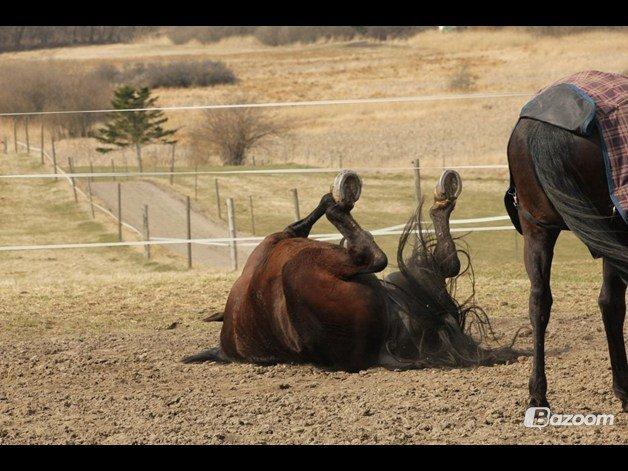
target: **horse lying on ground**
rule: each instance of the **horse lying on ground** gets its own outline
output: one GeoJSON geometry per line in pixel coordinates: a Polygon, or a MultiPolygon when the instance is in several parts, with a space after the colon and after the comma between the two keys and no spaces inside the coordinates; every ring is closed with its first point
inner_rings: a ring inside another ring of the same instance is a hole
{"type": "Polygon", "coordinates": [[[380,281],[374,274],[387,267],[387,257],[368,232],[362,229],[350,214],[362,185],[358,176],[351,172],[339,175],[345,185],[323,196],[317,208],[308,216],[265,238],[250,255],[241,275],[234,284],[227,300],[220,339],[220,346],[183,359],[187,363],[209,361],[269,364],[280,362],[311,363],[331,368],[355,371],[376,365],[392,368],[412,368],[441,365],[470,365],[496,360],[496,353],[481,348],[468,332],[469,324],[485,327],[488,321],[482,311],[470,299],[460,305],[450,293],[460,272],[461,262],[449,229],[449,219],[462,186],[459,175],[451,170],[444,173],[436,189],[430,215],[434,225],[435,241],[421,228],[420,208],[406,226],[399,242],[397,255],[399,270],[380,281]],[[346,247],[308,238],[313,224],[324,215],[346,239],[346,247]],[[410,256],[404,261],[404,249],[412,238],[414,242],[410,256]]]}

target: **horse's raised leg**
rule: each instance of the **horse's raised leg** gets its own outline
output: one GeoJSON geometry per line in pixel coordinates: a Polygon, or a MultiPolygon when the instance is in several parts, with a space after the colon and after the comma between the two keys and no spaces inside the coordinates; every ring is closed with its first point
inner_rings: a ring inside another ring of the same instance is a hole
{"type": "Polygon", "coordinates": [[[450,278],[459,274],[460,270],[460,262],[455,244],[450,231],[450,225],[449,221],[461,188],[461,182],[460,177],[456,172],[449,170],[444,173],[435,189],[434,196],[434,202],[430,210],[430,216],[433,221],[436,239],[436,246],[434,252],[434,256],[438,264],[443,277],[450,278]]]}
{"type": "Polygon", "coordinates": [[[375,273],[383,270],[387,265],[387,256],[376,243],[372,235],[360,227],[350,213],[351,207],[338,203],[327,209],[326,214],[327,218],[338,230],[343,236],[347,243],[347,250],[353,266],[352,273],[356,275],[360,274],[375,273]]]}
{"type": "Polygon", "coordinates": [[[335,204],[334,200],[330,192],[323,196],[318,205],[309,215],[302,219],[291,224],[283,230],[294,237],[308,237],[309,234],[314,224],[325,214],[327,209],[335,204]]]}
{"type": "Polygon", "coordinates": [[[613,391],[622,403],[623,412],[628,412],[628,367],[623,332],[623,327],[626,311],[625,295],[626,291],[626,284],[611,265],[604,261],[603,266],[603,282],[598,302],[602,315],[607,338],[613,379],[613,391]]]}
{"type": "Polygon", "coordinates": [[[549,321],[551,308],[553,302],[550,285],[551,266],[555,244],[560,231],[553,229],[548,229],[537,226],[521,217],[524,236],[524,260],[531,286],[529,300],[529,315],[533,327],[534,343],[533,368],[529,382],[530,402],[530,407],[550,407],[546,398],[547,386],[545,371],[545,353],[544,348],[546,327],[549,321]]]}

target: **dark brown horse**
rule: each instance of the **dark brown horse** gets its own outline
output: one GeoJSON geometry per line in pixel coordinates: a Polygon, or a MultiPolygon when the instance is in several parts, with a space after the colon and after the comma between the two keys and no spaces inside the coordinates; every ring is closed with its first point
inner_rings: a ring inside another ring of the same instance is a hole
{"type": "Polygon", "coordinates": [[[610,196],[601,149],[600,134],[597,130],[587,137],[541,121],[523,118],[519,121],[512,134],[508,147],[508,159],[512,182],[515,186],[520,226],[524,237],[525,266],[531,283],[529,302],[529,313],[534,332],[534,362],[529,384],[530,405],[548,407],[544,357],[545,330],[549,320],[552,301],[550,275],[554,246],[561,230],[569,229],[588,246],[594,256],[603,258],[603,279],[599,302],[608,343],[612,372],[614,393],[620,399],[624,411],[628,411],[628,369],[623,332],[623,326],[626,309],[625,296],[628,277],[628,228],[615,212],[610,196]]]}
{"type": "MultiPolygon", "coordinates": [[[[450,171],[445,173],[438,186],[430,213],[435,229],[435,242],[422,230],[418,211],[406,227],[398,248],[399,271],[380,281],[374,274],[386,268],[387,258],[369,233],[360,227],[350,212],[357,197],[335,198],[336,193],[324,195],[316,209],[305,218],[265,238],[249,257],[241,275],[230,292],[225,309],[219,347],[185,358],[183,362],[230,361],[270,364],[278,362],[312,363],[327,367],[355,371],[375,365],[397,368],[419,367],[429,365],[464,365],[485,360],[490,356],[466,333],[471,313],[479,313],[472,302],[458,303],[450,294],[446,280],[459,276],[461,262],[449,229],[449,217],[454,208],[461,184],[459,175],[450,171]],[[346,247],[308,238],[312,225],[324,215],[346,239],[346,247]],[[410,256],[405,259],[403,253],[411,238],[415,242],[410,256]]],[[[481,313],[475,319],[483,319],[481,313]]]]}

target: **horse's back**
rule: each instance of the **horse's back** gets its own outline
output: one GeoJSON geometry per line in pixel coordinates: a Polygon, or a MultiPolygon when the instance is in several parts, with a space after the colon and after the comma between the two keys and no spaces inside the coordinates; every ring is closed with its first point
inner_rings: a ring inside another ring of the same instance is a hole
{"type": "Polygon", "coordinates": [[[232,288],[226,307],[221,342],[224,353],[235,359],[259,362],[285,361],[310,362],[349,369],[359,368],[374,361],[384,329],[382,314],[384,310],[377,292],[377,281],[374,277],[360,276],[350,280],[344,280],[336,276],[333,269],[343,258],[346,249],[328,243],[278,233],[267,237],[252,253],[241,275],[232,288]]]}

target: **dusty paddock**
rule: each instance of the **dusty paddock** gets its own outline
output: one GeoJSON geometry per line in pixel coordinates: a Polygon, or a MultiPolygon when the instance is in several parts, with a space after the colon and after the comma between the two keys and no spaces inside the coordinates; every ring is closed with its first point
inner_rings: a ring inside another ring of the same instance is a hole
{"type": "MultiPolygon", "coordinates": [[[[610,372],[601,321],[595,305],[597,283],[564,281],[558,286],[554,313],[548,332],[548,376],[554,412],[577,413],[616,413],[615,426],[526,429],[522,424],[531,359],[525,356],[511,364],[477,368],[395,372],[377,368],[353,374],[325,371],[306,365],[282,365],[267,367],[239,364],[182,365],[179,357],[217,343],[220,324],[202,322],[201,318],[222,307],[233,276],[186,274],[141,275],[76,283],[71,282],[36,286],[3,285],[0,291],[1,312],[0,403],[0,442],[5,443],[486,443],[627,443],[628,435],[627,421],[610,389],[610,372]]],[[[481,302],[493,316],[496,331],[508,337],[527,322],[524,281],[503,281],[499,296],[480,293],[481,302]]],[[[530,332],[525,330],[518,347],[530,348],[530,332]]],[[[478,285],[488,287],[489,279],[479,279],[478,285]]]]}

